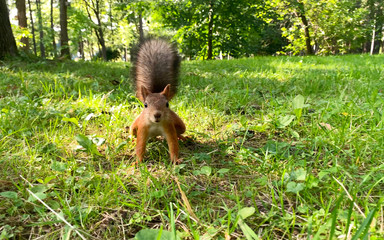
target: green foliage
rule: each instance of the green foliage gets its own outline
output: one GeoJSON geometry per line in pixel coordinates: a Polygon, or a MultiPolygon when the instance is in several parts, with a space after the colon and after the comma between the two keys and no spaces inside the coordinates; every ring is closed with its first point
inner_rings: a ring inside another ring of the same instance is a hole
{"type": "Polygon", "coordinates": [[[31,36],[31,35],[28,30],[29,29],[23,28],[22,28],[13,24],[11,24],[13,35],[14,33],[15,40],[18,47],[23,47],[24,44],[21,42],[21,38],[25,37],[30,38],[31,36]]]}
{"type": "Polygon", "coordinates": [[[76,139],[76,140],[85,150],[93,155],[97,155],[101,156],[101,155],[97,149],[97,147],[95,143],[92,140],[85,136],[81,134],[79,134],[75,137],[76,139]]]}
{"type": "MultiPolygon", "coordinates": [[[[365,1],[357,3],[355,0],[335,0],[331,1],[325,0],[308,0],[304,1],[290,0],[273,0],[273,4],[285,23],[281,29],[282,35],[288,39],[290,43],[284,50],[294,54],[302,54],[306,49],[305,41],[304,26],[300,15],[305,15],[309,22],[311,40],[311,44],[317,54],[325,55],[326,54],[333,54],[357,52],[363,51],[362,44],[370,43],[372,36],[372,26],[379,27],[383,26],[384,16],[383,12],[384,6],[383,1],[365,1]],[[372,13],[378,11],[374,17],[372,13]]],[[[375,37],[378,41],[381,38],[382,34],[380,30],[375,37]]]]}
{"type": "MultiPolygon", "coordinates": [[[[107,59],[108,61],[115,60],[119,59],[120,55],[120,54],[119,50],[115,49],[114,50],[110,48],[107,48],[106,51],[107,55],[107,59]]],[[[95,56],[96,59],[100,59],[102,58],[101,53],[102,52],[97,52],[95,56]]]]}
{"type": "Polygon", "coordinates": [[[174,238],[171,232],[165,230],[159,229],[161,230],[149,229],[142,229],[144,230],[140,230],[135,236],[135,239],[138,240],[165,240],[180,239],[178,238],[174,238]]]}
{"type": "Polygon", "coordinates": [[[207,55],[208,41],[208,24],[211,13],[214,25],[213,47],[214,55],[218,57],[221,53],[226,56],[230,55],[234,57],[249,56],[255,54],[270,54],[280,50],[285,43],[281,38],[277,25],[272,21],[276,20],[276,15],[265,1],[257,1],[259,2],[245,0],[239,1],[229,1],[225,0],[217,1],[212,1],[212,5],[207,1],[170,1],[164,0],[159,3],[159,9],[164,26],[173,29],[177,29],[174,39],[178,42],[181,47],[181,51],[184,56],[192,59],[197,58],[205,59],[207,55]]]}
{"type": "Polygon", "coordinates": [[[69,45],[70,43],[71,52],[77,52],[79,48],[79,44],[87,39],[88,43],[92,40],[96,41],[92,35],[92,31],[97,25],[91,20],[87,17],[85,10],[80,7],[81,6],[76,7],[72,5],[73,7],[68,8],[68,35],[70,40],[69,45]]]}
{"type": "Polygon", "coordinates": [[[245,219],[249,217],[255,213],[255,208],[251,207],[247,207],[249,208],[243,208],[239,210],[238,215],[238,219],[237,223],[243,232],[247,240],[258,240],[260,239],[257,235],[244,221],[245,219]]]}
{"type": "MultiPolygon", "coordinates": [[[[308,51],[305,30],[307,24],[310,48],[316,54],[323,55],[370,52],[373,38],[373,53],[383,52],[384,2],[379,0],[360,1],[350,0],[279,0],[263,1],[239,0],[235,1],[225,0],[206,1],[200,0],[182,0],[178,1],[166,0],[157,1],[149,0],[119,1],[90,0],[86,1],[71,1],[68,7],[68,30],[71,58],[91,60],[99,58],[100,44],[102,37],[110,50],[108,60],[117,59],[118,51],[127,61],[130,49],[139,40],[140,32],[150,36],[165,36],[177,42],[183,57],[190,59],[208,59],[208,39],[212,35],[212,50],[214,58],[237,58],[258,55],[285,54],[290,55],[303,55],[308,51]],[[100,26],[95,13],[96,7],[99,11],[100,26]],[[212,23],[212,34],[208,29],[212,23]],[[103,37],[99,33],[100,28],[103,32],[103,37]],[[304,16],[307,23],[302,22],[304,16]]],[[[42,26],[34,18],[37,50],[40,42],[44,44],[49,59],[55,57],[53,40],[60,51],[60,30],[59,4],[54,1],[52,14],[49,0],[41,0],[41,11],[37,11],[36,4],[31,2],[32,17],[42,19],[42,26]],[[43,40],[38,33],[37,27],[43,31],[43,40]],[[53,29],[50,25],[51,16],[53,20],[53,29]]],[[[32,30],[29,20],[29,28],[21,30],[16,26],[12,26],[19,48],[21,36],[26,36],[32,40],[32,30]]],[[[12,3],[10,7],[13,11],[15,7],[12,3]]]]}

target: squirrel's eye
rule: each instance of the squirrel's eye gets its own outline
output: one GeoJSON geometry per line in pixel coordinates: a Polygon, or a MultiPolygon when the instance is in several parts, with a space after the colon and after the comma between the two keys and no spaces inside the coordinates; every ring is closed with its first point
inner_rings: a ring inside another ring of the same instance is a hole
{"type": "Polygon", "coordinates": [[[169,107],[169,103],[167,101],[166,105],[167,109],[169,107]]]}
{"type": "Polygon", "coordinates": [[[148,107],[147,103],[144,103],[144,107],[147,108],[148,107]]]}

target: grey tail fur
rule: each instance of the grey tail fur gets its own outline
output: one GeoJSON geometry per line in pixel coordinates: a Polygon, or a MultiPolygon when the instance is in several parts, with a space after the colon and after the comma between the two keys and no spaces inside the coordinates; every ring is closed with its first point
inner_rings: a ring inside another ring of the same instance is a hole
{"type": "Polygon", "coordinates": [[[147,89],[152,93],[157,93],[162,92],[167,84],[171,84],[170,99],[176,94],[177,90],[180,65],[181,60],[175,47],[167,41],[162,39],[147,39],[140,43],[137,48],[136,52],[133,57],[133,66],[131,71],[133,76],[137,97],[143,102],[144,101],[140,90],[143,85],[147,89]]]}

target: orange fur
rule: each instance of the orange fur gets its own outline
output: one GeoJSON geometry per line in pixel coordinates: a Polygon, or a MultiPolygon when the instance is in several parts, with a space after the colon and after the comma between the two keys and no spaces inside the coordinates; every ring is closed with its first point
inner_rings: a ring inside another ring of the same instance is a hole
{"type": "Polygon", "coordinates": [[[135,120],[130,128],[130,133],[137,138],[136,145],[137,162],[143,161],[147,141],[150,137],[163,136],[167,139],[171,161],[175,163],[180,163],[178,138],[183,139],[182,135],[186,129],[185,125],[179,116],[169,108],[168,102],[172,99],[177,90],[180,59],[175,48],[164,40],[159,39],[155,40],[147,40],[141,44],[134,63],[132,71],[134,75],[136,90],[136,94],[143,103],[145,107],[141,114],[135,120]]]}
{"type": "Polygon", "coordinates": [[[181,162],[178,157],[179,153],[179,149],[178,138],[183,139],[182,135],[186,129],[185,125],[179,116],[174,112],[164,105],[167,103],[166,92],[163,92],[159,94],[150,93],[145,97],[147,106],[139,116],[134,121],[130,128],[131,135],[137,137],[136,150],[137,159],[140,163],[143,160],[148,138],[161,135],[165,136],[168,144],[171,160],[172,162],[177,163],[181,162]],[[164,107],[155,105],[160,102],[164,107]],[[160,117],[156,118],[155,114],[160,114],[160,117]]]}

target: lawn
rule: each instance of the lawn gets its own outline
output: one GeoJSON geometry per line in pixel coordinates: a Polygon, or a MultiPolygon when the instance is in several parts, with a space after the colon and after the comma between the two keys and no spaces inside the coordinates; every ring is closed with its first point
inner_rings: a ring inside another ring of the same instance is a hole
{"type": "Polygon", "coordinates": [[[156,236],[160,232],[168,239],[175,236],[182,239],[315,239],[381,239],[384,234],[384,56],[351,55],[322,57],[258,57],[246,59],[215,61],[183,61],[178,94],[169,105],[184,121],[187,127],[187,140],[180,142],[180,156],[183,160],[181,165],[173,165],[170,161],[166,142],[161,139],[149,140],[144,161],[135,167],[135,141],[129,134],[129,127],[142,108],[132,89],[129,63],[111,62],[69,62],[32,60],[28,61],[14,60],[0,63],[0,239],[131,239],[149,239],[148,234],[156,236]]]}

